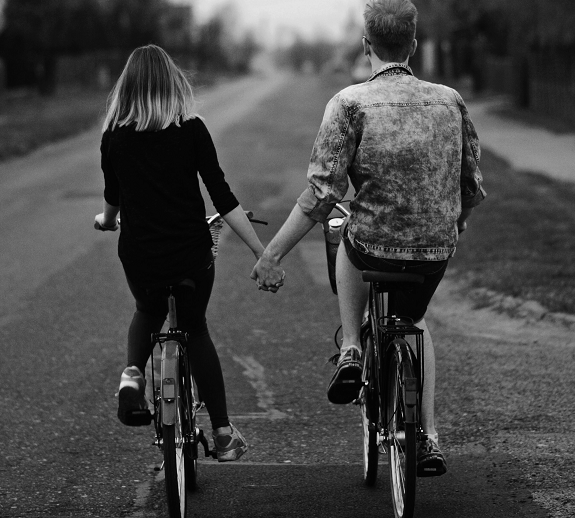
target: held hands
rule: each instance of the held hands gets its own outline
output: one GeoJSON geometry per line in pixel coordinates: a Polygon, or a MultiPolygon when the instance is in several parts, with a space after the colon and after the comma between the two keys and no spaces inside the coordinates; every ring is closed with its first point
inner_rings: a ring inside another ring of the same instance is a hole
{"type": "Polygon", "coordinates": [[[280,266],[279,261],[275,261],[269,258],[264,253],[260,258],[254,267],[250,276],[257,284],[259,290],[268,291],[275,293],[284,285],[285,272],[280,266]]]}

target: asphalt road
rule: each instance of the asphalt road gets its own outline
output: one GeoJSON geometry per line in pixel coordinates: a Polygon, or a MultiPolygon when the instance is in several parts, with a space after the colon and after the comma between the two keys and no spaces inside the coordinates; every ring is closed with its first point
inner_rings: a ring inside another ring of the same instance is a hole
{"type": "MultiPolygon", "coordinates": [[[[3,440],[0,456],[0,517],[166,517],[162,473],[153,469],[161,463],[160,452],[152,446],[153,430],[125,428],[117,421],[115,392],[125,359],[125,337],[133,309],[115,250],[117,235],[92,231],[93,216],[101,209],[102,178],[99,169],[97,130],[0,165],[0,335],[2,339],[0,369],[0,433],[3,440]]],[[[199,470],[199,490],[191,496],[189,516],[272,517],[364,517],[393,515],[384,459],[376,488],[362,486],[361,433],[358,408],[329,405],[324,394],[332,369],[324,363],[335,350],[331,338],[338,324],[337,300],[328,287],[321,230],[317,228],[285,259],[286,286],[277,294],[259,292],[249,278],[254,258],[236,237],[225,231],[216,265],[217,277],[208,320],[222,360],[232,421],[245,435],[252,449],[239,463],[225,465],[202,460],[199,470]]],[[[244,80],[206,93],[200,110],[213,134],[224,170],[243,206],[271,224],[258,230],[264,241],[271,239],[305,185],[305,169],[324,106],[336,87],[328,81],[310,77],[244,80]]],[[[446,435],[449,473],[438,479],[421,480],[418,486],[417,517],[547,517],[523,483],[523,469],[512,454],[488,451],[478,437],[459,429],[458,437],[446,435]]],[[[436,311],[436,342],[451,342],[456,358],[446,358],[446,365],[468,358],[474,339],[463,326],[442,326],[436,311]]],[[[451,424],[459,418],[447,404],[439,416],[451,424]]],[[[458,319],[456,302],[444,302],[458,319]]],[[[450,387],[442,386],[444,400],[450,387]]],[[[466,391],[464,379],[457,387],[466,391]]]]}

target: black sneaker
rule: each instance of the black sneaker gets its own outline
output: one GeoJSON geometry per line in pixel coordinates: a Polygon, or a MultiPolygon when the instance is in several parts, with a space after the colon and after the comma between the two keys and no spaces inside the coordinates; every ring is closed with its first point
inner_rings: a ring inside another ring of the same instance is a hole
{"type": "Polygon", "coordinates": [[[136,366],[131,366],[124,369],[121,378],[118,395],[119,399],[118,412],[118,418],[124,425],[131,426],[143,426],[151,424],[152,418],[145,395],[145,390],[146,382],[142,373],[136,366]]]}
{"type": "Polygon", "coordinates": [[[439,476],[447,473],[447,468],[445,459],[435,440],[431,437],[426,435],[424,440],[419,442],[417,448],[417,477],[424,477],[439,476]]]}
{"type": "Polygon", "coordinates": [[[361,354],[359,348],[352,346],[345,350],[343,354],[340,354],[336,364],[337,368],[328,387],[327,395],[329,401],[335,404],[345,404],[350,403],[357,399],[362,385],[362,373],[361,354]]]}

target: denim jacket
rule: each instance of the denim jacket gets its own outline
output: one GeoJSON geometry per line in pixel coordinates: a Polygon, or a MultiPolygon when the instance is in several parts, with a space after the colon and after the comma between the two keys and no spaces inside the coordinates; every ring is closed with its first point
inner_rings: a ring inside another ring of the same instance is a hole
{"type": "Polygon", "coordinates": [[[445,260],[453,255],[458,238],[457,221],[462,208],[473,207],[483,200],[485,193],[481,186],[482,178],[478,165],[480,157],[478,138],[461,96],[449,87],[415,79],[408,65],[387,64],[377,71],[364,83],[348,87],[336,94],[328,104],[312,152],[307,176],[309,185],[298,199],[298,203],[306,215],[319,222],[325,221],[335,204],[344,198],[350,181],[356,192],[350,206],[351,215],[348,227],[348,235],[353,246],[363,252],[376,257],[405,260],[445,260]]]}

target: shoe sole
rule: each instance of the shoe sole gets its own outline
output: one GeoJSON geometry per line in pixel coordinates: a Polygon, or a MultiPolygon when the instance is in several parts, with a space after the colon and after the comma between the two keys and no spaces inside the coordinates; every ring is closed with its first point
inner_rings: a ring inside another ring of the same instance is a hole
{"type": "Polygon", "coordinates": [[[243,454],[247,452],[248,448],[246,444],[245,446],[241,446],[229,451],[222,453],[217,453],[218,462],[226,462],[235,461],[239,459],[243,454]]]}
{"type": "Polygon", "coordinates": [[[125,426],[145,426],[151,424],[152,420],[152,415],[148,408],[142,408],[142,404],[147,406],[146,398],[142,398],[140,390],[136,389],[131,386],[126,386],[119,390],[119,403],[117,417],[125,426]]]}
{"type": "Polygon", "coordinates": [[[447,469],[446,464],[444,460],[440,458],[433,458],[421,463],[417,467],[417,476],[422,478],[427,477],[440,476],[446,473],[447,469]]]}
{"type": "Polygon", "coordinates": [[[344,365],[335,372],[328,388],[327,395],[329,402],[336,404],[347,404],[352,402],[359,397],[360,390],[362,386],[362,366],[357,362],[353,362],[344,365]]]}

